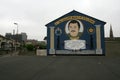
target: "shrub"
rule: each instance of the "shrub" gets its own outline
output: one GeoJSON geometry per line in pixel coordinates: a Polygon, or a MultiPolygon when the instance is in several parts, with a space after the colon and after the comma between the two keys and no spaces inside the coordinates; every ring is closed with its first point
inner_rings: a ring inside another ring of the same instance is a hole
{"type": "Polygon", "coordinates": [[[46,45],[40,45],[39,48],[42,49],[46,49],[46,45]]]}
{"type": "Polygon", "coordinates": [[[34,50],[34,46],[31,44],[27,44],[26,47],[28,51],[33,51],[34,50]]]}
{"type": "Polygon", "coordinates": [[[46,43],[42,42],[41,42],[39,46],[40,49],[46,49],[46,43]]]}

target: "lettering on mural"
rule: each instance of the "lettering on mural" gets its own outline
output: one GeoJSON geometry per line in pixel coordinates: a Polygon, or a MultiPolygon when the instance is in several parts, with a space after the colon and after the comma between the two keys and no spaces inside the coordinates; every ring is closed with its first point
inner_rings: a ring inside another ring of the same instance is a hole
{"type": "Polygon", "coordinates": [[[65,21],[72,20],[77,20],[75,19],[80,20],[84,20],[92,24],[96,23],[94,22],[96,21],[92,19],[85,16],[69,16],[64,18],[63,18],[55,22],[54,24],[57,25],[65,21]]]}

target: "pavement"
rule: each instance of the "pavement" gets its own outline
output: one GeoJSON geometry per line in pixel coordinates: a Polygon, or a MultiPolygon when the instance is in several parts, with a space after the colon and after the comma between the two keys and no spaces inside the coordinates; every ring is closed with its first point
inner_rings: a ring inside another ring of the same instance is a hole
{"type": "Polygon", "coordinates": [[[7,57],[14,56],[18,56],[19,51],[15,51],[17,52],[11,52],[7,54],[1,55],[0,56],[1,57],[7,57]]]}
{"type": "Polygon", "coordinates": [[[0,57],[0,80],[120,80],[120,57],[115,57],[97,56],[9,56],[7,57],[0,57]]]}

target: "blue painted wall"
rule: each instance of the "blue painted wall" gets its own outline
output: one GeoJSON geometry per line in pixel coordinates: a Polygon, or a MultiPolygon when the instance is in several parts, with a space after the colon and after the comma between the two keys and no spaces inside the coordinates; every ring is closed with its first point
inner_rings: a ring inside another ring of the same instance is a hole
{"type": "Polygon", "coordinates": [[[80,38],[81,40],[85,40],[86,42],[86,50],[96,50],[96,26],[94,25],[100,25],[101,27],[100,26],[101,30],[101,34],[100,32],[101,36],[101,45],[103,52],[103,54],[105,54],[105,50],[104,35],[104,25],[106,24],[105,22],[89,16],[81,13],[74,10],[70,12],[55,20],[51,22],[46,25],[47,27],[47,54],[49,54],[50,44],[50,27],[53,27],[54,26],[56,31],[57,28],[61,29],[62,32],[60,36],[59,34],[59,47],[57,46],[58,44],[57,45],[58,41],[58,34],[57,36],[55,31],[54,33],[55,37],[54,39],[55,43],[54,47],[55,45],[55,50],[64,50],[64,42],[65,40],[69,40],[69,36],[67,35],[65,31],[65,27],[67,23],[69,20],[64,20],[58,24],[56,25],[55,23],[60,20],[67,17],[72,16],[82,16],[86,17],[95,21],[94,24],[89,22],[89,21],[82,19],[75,19],[78,20],[83,24],[84,30],[80,38]],[[88,32],[89,28],[91,28],[94,30],[91,34],[89,31],[88,32]],[[91,44],[91,40],[92,37],[92,42],[93,44],[91,44]],[[92,45],[92,49],[91,46],[91,45],[92,45]]]}

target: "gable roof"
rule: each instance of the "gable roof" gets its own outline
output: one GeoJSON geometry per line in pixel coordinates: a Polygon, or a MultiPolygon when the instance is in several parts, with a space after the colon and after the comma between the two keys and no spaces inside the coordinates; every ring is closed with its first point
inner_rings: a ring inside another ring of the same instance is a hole
{"type": "Polygon", "coordinates": [[[104,24],[105,24],[107,23],[103,21],[95,18],[87,15],[74,10],[70,12],[54,20],[45,25],[45,26],[49,26],[53,25],[53,23],[62,18],[66,17],[67,16],[71,16],[82,15],[90,18],[95,20],[96,21],[100,22],[104,24]]]}

